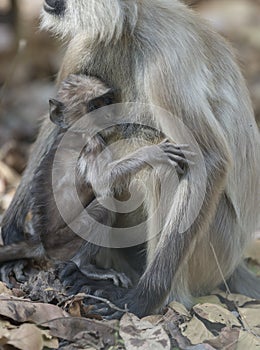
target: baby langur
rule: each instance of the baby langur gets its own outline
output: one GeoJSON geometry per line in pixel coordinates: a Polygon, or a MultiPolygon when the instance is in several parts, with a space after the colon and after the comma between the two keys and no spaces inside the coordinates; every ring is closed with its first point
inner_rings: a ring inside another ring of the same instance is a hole
{"type": "MultiPolygon", "coordinates": [[[[13,272],[17,280],[22,282],[25,278],[22,271],[26,260],[17,261],[17,260],[34,258],[39,259],[47,256],[55,260],[62,260],[67,259],[73,255],[82,243],[82,239],[76,235],[67,227],[60,214],[56,205],[51,184],[52,180],[52,168],[54,157],[60,142],[66,130],[62,124],[61,119],[61,110],[65,110],[64,119],[66,114],[66,122],[69,122],[70,118],[75,120],[92,110],[106,103],[112,103],[116,102],[116,96],[102,82],[97,79],[86,79],[89,84],[84,95],[85,100],[81,101],[75,88],[72,95],[66,94],[67,100],[62,99],[62,102],[57,100],[50,100],[50,118],[54,123],[58,125],[56,135],[53,143],[38,165],[32,182],[30,186],[30,193],[33,203],[31,212],[32,216],[32,225],[34,234],[26,236],[25,240],[18,243],[11,244],[0,247],[0,263],[14,261],[1,267],[1,279],[9,285],[9,274],[13,272]]],[[[57,186],[62,187],[63,201],[68,200],[72,217],[77,215],[74,207],[67,197],[66,188],[73,185],[73,179],[69,176],[67,171],[63,173],[57,186]]],[[[78,183],[79,193],[82,193],[81,202],[87,205],[93,200],[94,194],[90,186],[86,184],[78,177],[78,183]]],[[[101,144],[104,145],[104,143],[97,135],[95,144],[93,144],[93,157],[96,151],[101,151],[101,144]]],[[[63,156],[68,157],[65,150],[63,156]]],[[[64,83],[61,90],[68,84],[64,83]]],[[[73,152],[72,148],[69,152],[73,152]]],[[[66,162],[66,158],[62,161],[66,162]]]]}
{"type": "MultiPolygon", "coordinates": [[[[79,216],[85,207],[90,216],[96,221],[97,227],[93,226],[93,235],[98,228],[100,223],[107,225],[108,232],[115,221],[115,213],[101,206],[95,197],[90,180],[100,177],[98,171],[99,163],[94,161],[102,151],[106,150],[103,168],[108,174],[109,183],[115,186],[113,191],[123,197],[126,190],[126,180],[128,176],[133,176],[148,165],[152,161],[159,164],[164,162],[175,168],[179,174],[183,174],[185,166],[189,165],[189,160],[184,156],[192,153],[187,151],[185,145],[181,147],[164,140],[163,136],[149,127],[145,133],[143,127],[139,128],[139,137],[146,137],[149,142],[155,141],[160,143],[143,147],[117,161],[113,161],[113,155],[106,148],[106,143],[112,140],[125,139],[126,133],[129,138],[129,131],[126,125],[119,125],[111,127],[91,137],[86,136],[86,145],[79,154],[75,169],[70,169],[70,160],[74,153],[78,152],[76,139],[81,135],[75,134],[74,143],[70,144],[70,148],[59,149],[59,160],[63,162],[61,175],[57,181],[52,182],[52,171],[56,152],[65,133],[73,127],[74,123],[83,118],[89,118],[88,113],[102,107],[118,102],[120,97],[117,91],[109,88],[101,81],[93,77],[70,75],[61,85],[56,99],[50,99],[50,120],[60,128],[54,143],[37,168],[31,187],[31,193],[33,200],[32,212],[33,228],[37,235],[33,235],[32,239],[0,247],[0,262],[5,262],[13,260],[48,257],[55,261],[64,261],[73,258],[80,270],[86,277],[84,283],[94,284],[89,279],[100,280],[111,279],[115,285],[129,286],[130,281],[124,274],[110,269],[101,269],[94,265],[96,256],[100,249],[97,245],[86,243],[69,228],[68,224],[79,216]],[[69,222],[65,222],[59,212],[56,202],[57,198],[59,202],[68,208],[69,216],[69,222]],[[69,190],[74,186],[74,175],[75,171],[77,191],[81,202],[80,206],[69,190]],[[77,252],[83,243],[84,259],[78,257],[83,257],[77,252]],[[155,152],[159,148],[162,152],[155,152]]],[[[82,227],[90,225],[85,218],[80,223],[82,227]]],[[[8,283],[8,275],[1,279],[8,283]]],[[[137,135],[137,125],[135,129],[135,138],[137,135]]]]}
{"type": "MultiPolygon", "coordinates": [[[[77,165],[78,183],[78,192],[82,203],[86,208],[88,214],[94,218],[96,226],[86,221],[86,216],[80,223],[82,228],[88,232],[90,226],[92,236],[100,233],[100,223],[105,224],[108,232],[113,224],[117,219],[115,213],[101,206],[95,198],[91,183],[95,180],[95,189],[109,190],[109,188],[104,189],[103,184],[106,178],[105,185],[111,184],[114,186],[113,191],[119,200],[124,200],[127,190],[127,179],[148,166],[151,162],[156,165],[167,164],[176,169],[179,174],[183,174],[185,166],[189,165],[189,160],[185,156],[193,154],[187,150],[185,145],[179,146],[166,141],[164,136],[152,128],[142,126],[121,124],[102,130],[94,136],[86,138],[86,145],[80,154],[77,165]],[[131,137],[135,137],[133,150],[132,154],[130,148],[124,158],[114,161],[117,155],[112,155],[106,147],[109,143],[131,137]],[[103,164],[101,164],[102,158],[95,163],[95,159],[103,151],[103,164]],[[144,141],[155,144],[140,148],[144,141]]],[[[118,92],[108,88],[99,80],[81,75],[70,75],[61,85],[58,94],[58,100],[50,100],[50,119],[63,130],[70,130],[79,119],[90,118],[91,116],[85,116],[88,112],[119,101],[118,92]]],[[[99,269],[91,263],[96,263],[95,257],[99,252],[99,256],[108,249],[86,242],[71,260],[87,278],[100,279],[111,278],[115,284],[127,285],[125,275],[111,270],[99,269]]],[[[73,185],[73,173],[70,173],[70,158],[66,164],[67,153],[72,151],[78,145],[71,144],[69,149],[61,150],[65,180],[60,178],[58,182],[52,184],[59,202],[67,206],[72,219],[78,215],[79,220],[81,208],[77,208],[77,200],[70,195],[70,189],[73,185]]],[[[46,232],[51,231],[55,232],[56,245],[47,239],[44,245],[48,250],[55,250],[49,255],[53,256],[59,243],[64,248],[65,240],[69,238],[69,244],[74,244],[79,238],[72,239],[70,227],[58,221],[59,214],[52,216],[57,209],[55,204],[56,209],[47,207],[48,213],[40,212],[37,216],[39,220],[38,230],[41,231],[44,224],[44,217],[52,218],[55,228],[48,224],[43,232],[43,241],[46,232]]],[[[40,202],[41,195],[45,197],[42,202],[47,204],[52,195],[47,188],[43,191],[41,187],[43,182],[41,174],[38,180],[40,192],[33,194],[34,199],[34,208],[40,208],[44,206],[40,202]]],[[[74,143],[84,133],[81,129],[76,131],[72,129],[75,133],[74,143]]],[[[89,280],[81,277],[80,284],[91,284],[89,280]]],[[[99,190],[99,195],[105,197],[105,193],[99,190]]],[[[123,270],[131,276],[129,268],[123,270]]],[[[102,114],[93,116],[102,118],[102,114]]],[[[90,124],[87,131],[91,133],[90,124]]],[[[44,169],[51,168],[47,165],[44,169]]]]}
{"type": "MultiPolygon", "coordinates": [[[[67,226],[60,214],[56,205],[51,184],[52,182],[52,167],[56,151],[63,136],[69,124],[83,116],[87,113],[104,105],[117,102],[117,97],[115,93],[99,80],[94,78],[85,78],[84,94],[78,94],[77,83],[79,79],[75,76],[69,81],[64,82],[58,92],[58,100],[50,99],[50,118],[54,124],[58,125],[58,130],[53,143],[50,148],[37,167],[30,189],[31,197],[33,201],[32,212],[32,226],[35,233],[23,241],[7,245],[0,247],[0,263],[14,261],[13,263],[5,264],[1,267],[1,279],[10,286],[9,275],[12,271],[19,282],[21,282],[26,279],[22,271],[27,260],[15,261],[21,259],[40,259],[46,256],[56,261],[62,261],[71,257],[77,250],[82,243],[82,239],[76,235],[67,226]]],[[[61,176],[57,185],[57,189],[63,198],[59,198],[70,207],[71,217],[71,221],[79,213],[73,204],[73,198],[69,198],[66,189],[73,185],[73,178],[70,172],[66,171],[61,176]]],[[[80,167],[86,167],[85,161],[89,166],[94,157],[106,146],[101,137],[96,136],[93,141],[88,139],[89,160],[81,156],[75,170],[77,174],[80,167]]],[[[94,198],[94,194],[90,185],[84,182],[86,178],[77,176],[77,181],[78,191],[82,205],[87,206],[94,198]]],[[[99,221],[102,222],[103,216],[107,223],[113,214],[105,218],[105,209],[100,212],[96,210],[96,215],[102,214],[99,221]]],[[[73,152],[73,144],[71,149],[63,152],[63,161],[65,164],[68,157],[68,152],[73,152]]],[[[106,278],[110,277],[106,271],[106,278]]],[[[112,276],[115,283],[116,277],[112,276]]],[[[79,91],[83,86],[79,86],[79,91]]]]}

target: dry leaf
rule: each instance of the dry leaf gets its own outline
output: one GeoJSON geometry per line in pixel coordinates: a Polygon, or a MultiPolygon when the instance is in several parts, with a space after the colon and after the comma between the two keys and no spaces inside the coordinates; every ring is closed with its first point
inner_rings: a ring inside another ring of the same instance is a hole
{"type": "Polygon", "coordinates": [[[175,302],[170,303],[169,306],[172,309],[180,315],[185,317],[187,318],[191,318],[191,316],[189,312],[184,305],[183,305],[179,303],[174,301],[175,302]]]}
{"type": "Polygon", "coordinates": [[[170,350],[170,340],[168,336],[163,327],[159,325],[153,326],[150,322],[146,320],[142,320],[138,319],[135,315],[131,314],[126,314],[121,318],[120,324],[119,333],[123,340],[126,350],[163,350],[170,350]]]}
{"type": "Polygon", "coordinates": [[[193,346],[186,347],[185,350],[217,350],[210,345],[205,343],[206,344],[201,344],[193,346]]]}
{"type": "Polygon", "coordinates": [[[69,314],[73,317],[79,317],[83,316],[81,314],[81,301],[74,301],[70,303],[68,310],[69,314]]]}
{"type": "Polygon", "coordinates": [[[13,185],[16,186],[18,185],[20,180],[20,176],[11,168],[3,162],[0,159],[0,174],[1,178],[4,178],[8,183],[13,185]]]}
{"type": "Polygon", "coordinates": [[[49,321],[47,325],[50,331],[50,334],[53,336],[71,341],[75,339],[79,333],[88,333],[92,336],[97,339],[102,337],[103,343],[113,344],[115,337],[115,332],[118,331],[118,321],[108,321],[104,322],[85,318],[69,317],[60,319],[56,319],[49,321]]]}
{"type": "Polygon", "coordinates": [[[188,338],[191,343],[191,344],[196,345],[208,340],[214,339],[215,337],[206,327],[196,316],[193,316],[191,320],[182,324],[179,326],[183,335],[188,338]]]}
{"type": "Polygon", "coordinates": [[[222,350],[222,349],[235,350],[237,349],[237,344],[240,332],[241,331],[237,328],[232,328],[226,327],[222,329],[220,333],[215,339],[208,341],[208,343],[214,347],[214,348],[222,350]]]}
{"type": "Polygon", "coordinates": [[[239,337],[237,345],[236,350],[259,350],[260,348],[260,340],[252,334],[248,332],[240,330],[239,337]]]}
{"type": "Polygon", "coordinates": [[[31,324],[23,324],[18,328],[11,330],[9,333],[8,342],[7,340],[6,344],[12,345],[18,349],[25,350],[39,350],[43,349],[43,341],[41,332],[35,325],[31,324]]]}
{"type": "Polygon", "coordinates": [[[42,330],[41,328],[41,332],[43,337],[43,343],[44,347],[46,347],[52,349],[57,349],[59,347],[59,343],[57,338],[53,338],[48,330],[42,330]]]}
{"type": "Polygon", "coordinates": [[[0,295],[0,315],[10,318],[20,323],[25,322],[33,322],[38,324],[42,324],[54,319],[65,317],[68,317],[68,314],[60,308],[54,305],[48,304],[38,303],[34,303],[28,300],[25,300],[13,297],[4,297],[0,295]]]}
{"type": "Polygon", "coordinates": [[[159,323],[163,320],[163,316],[161,315],[151,315],[147,316],[143,318],[142,317],[142,321],[147,321],[153,325],[157,325],[159,323]]]}
{"type": "Polygon", "coordinates": [[[5,193],[7,185],[6,187],[6,181],[2,178],[1,177],[1,173],[0,176],[0,196],[1,196],[5,193]]]}
{"type": "Polygon", "coordinates": [[[255,305],[255,308],[238,308],[239,314],[241,315],[241,319],[245,328],[246,329],[259,336],[260,336],[260,305],[255,305]]]}
{"type": "Polygon", "coordinates": [[[207,296],[203,296],[195,298],[194,300],[196,304],[202,304],[207,303],[220,305],[225,308],[226,308],[226,305],[221,302],[217,295],[209,295],[207,296]]]}
{"type": "Polygon", "coordinates": [[[183,336],[178,326],[182,320],[183,322],[183,317],[177,314],[173,309],[169,308],[167,312],[163,317],[163,321],[164,321],[162,324],[164,328],[170,336],[173,341],[178,347],[182,349],[186,349],[190,344],[186,337],[183,336]]]}
{"type": "Polygon", "coordinates": [[[46,330],[42,330],[33,324],[29,324],[25,323],[19,327],[12,326],[7,328],[0,328],[0,345],[11,345],[18,349],[25,350],[40,350],[46,348],[57,349],[59,345],[57,339],[52,338],[46,330]]]}
{"type": "Polygon", "coordinates": [[[9,321],[1,319],[0,320],[0,330],[6,329],[10,329],[9,330],[17,327],[13,325],[12,325],[9,321]]]}
{"type": "Polygon", "coordinates": [[[2,282],[0,282],[0,294],[12,295],[12,291],[6,287],[6,285],[2,282]]]}
{"type": "Polygon", "coordinates": [[[204,304],[199,304],[194,306],[193,309],[197,315],[213,323],[219,323],[228,326],[234,326],[241,327],[240,323],[233,313],[229,311],[223,307],[219,305],[206,303],[204,304]]]}
{"type": "Polygon", "coordinates": [[[237,306],[243,306],[248,303],[255,302],[255,299],[250,298],[246,296],[238,294],[227,294],[223,292],[218,292],[217,294],[222,297],[226,299],[228,301],[232,301],[237,306]]]}
{"type": "Polygon", "coordinates": [[[6,210],[9,206],[10,205],[12,200],[15,193],[15,190],[12,190],[8,192],[1,198],[1,208],[4,210],[6,210]]]}

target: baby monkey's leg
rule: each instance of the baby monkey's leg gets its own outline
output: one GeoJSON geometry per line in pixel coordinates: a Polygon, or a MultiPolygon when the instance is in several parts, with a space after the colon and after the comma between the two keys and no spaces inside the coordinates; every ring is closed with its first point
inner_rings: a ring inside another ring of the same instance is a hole
{"type": "MultiPolygon", "coordinates": [[[[81,229],[81,234],[80,236],[85,238],[85,241],[77,252],[70,261],[62,264],[58,267],[59,276],[62,281],[64,286],[68,288],[69,294],[75,294],[81,291],[91,293],[100,288],[98,281],[107,281],[108,284],[112,284],[126,288],[131,287],[131,280],[124,274],[111,269],[100,268],[95,265],[95,258],[100,251],[109,251],[109,248],[104,248],[100,245],[91,242],[99,242],[98,237],[103,237],[109,234],[115,220],[115,213],[100,205],[98,201],[95,198],[86,209],[88,216],[85,212],[77,218],[78,225],[81,229]],[[82,227],[84,231],[82,232],[82,227]]],[[[68,226],[63,229],[65,236],[66,234],[66,230],[71,230],[68,226]]]]}

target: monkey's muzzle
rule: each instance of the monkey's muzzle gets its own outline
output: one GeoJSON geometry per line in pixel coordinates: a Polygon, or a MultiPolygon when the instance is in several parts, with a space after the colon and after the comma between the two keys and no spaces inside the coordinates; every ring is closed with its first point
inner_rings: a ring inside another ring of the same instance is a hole
{"type": "Polygon", "coordinates": [[[65,1],[63,0],[45,0],[44,6],[43,7],[46,12],[52,15],[54,15],[59,16],[63,14],[65,10],[65,1]]]}

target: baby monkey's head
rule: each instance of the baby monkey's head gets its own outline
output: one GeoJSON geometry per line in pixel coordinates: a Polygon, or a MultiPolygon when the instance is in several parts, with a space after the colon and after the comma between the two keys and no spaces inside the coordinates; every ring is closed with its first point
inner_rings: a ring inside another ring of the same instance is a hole
{"type": "Polygon", "coordinates": [[[119,102],[119,95],[117,91],[108,87],[100,80],[96,78],[83,75],[69,75],[67,79],[62,82],[57,95],[57,99],[52,99],[49,101],[50,111],[50,117],[51,121],[60,127],[66,129],[86,114],[99,108],[119,102]]]}

